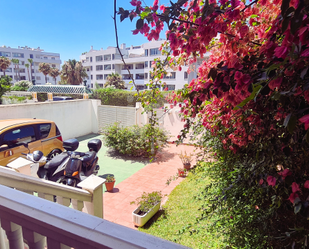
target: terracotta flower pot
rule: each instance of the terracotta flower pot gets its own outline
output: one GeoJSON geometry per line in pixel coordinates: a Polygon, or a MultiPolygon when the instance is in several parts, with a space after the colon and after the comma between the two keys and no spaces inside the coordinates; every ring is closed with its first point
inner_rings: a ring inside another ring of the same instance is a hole
{"type": "Polygon", "coordinates": [[[184,169],[178,169],[178,176],[180,177],[184,177],[186,174],[184,169]]]}
{"type": "Polygon", "coordinates": [[[190,170],[191,164],[189,163],[185,163],[187,164],[183,164],[183,165],[186,170],[190,170]]]}
{"type": "Polygon", "coordinates": [[[115,181],[111,182],[105,182],[106,190],[109,192],[113,191],[114,186],[115,182],[115,181]]]}

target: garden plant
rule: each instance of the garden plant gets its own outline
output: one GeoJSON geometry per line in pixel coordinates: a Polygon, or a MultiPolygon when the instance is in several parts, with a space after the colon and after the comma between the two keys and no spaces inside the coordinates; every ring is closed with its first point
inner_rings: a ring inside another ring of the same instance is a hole
{"type": "MultiPolygon", "coordinates": [[[[165,85],[161,81],[168,65],[179,71],[184,63],[193,64],[198,57],[203,58],[207,52],[211,52],[209,59],[204,61],[197,70],[198,76],[182,89],[171,94],[170,101],[173,106],[182,103],[181,108],[182,117],[186,122],[180,141],[190,133],[196,138],[196,143],[204,148],[206,156],[210,150],[217,161],[210,166],[202,163],[205,159],[201,156],[200,161],[213,181],[204,188],[201,220],[211,216],[214,222],[206,228],[224,233],[225,242],[232,248],[304,248],[308,245],[309,225],[309,180],[307,163],[309,158],[309,71],[309,0],[256,0],[251,2],[235,0],[185,0],[171,1],[169,6],[161,5],[155,0],[152,6],[143,6],[141,1],[132,0],[133,10],[118,9],[120,20],[137,18],[135,34],[141,33],[151,39],[159,39],[159,35],[165,24],[167,41],[162,47],[162,53],[168,55],[165,61],[154,61],[153,81],[149,84],[165,85]]],[[[151,106],[152,98],[142,99],[143,106],[151,106]]],[[[159,94],[150,86],[154,94],[159,94]]]]}

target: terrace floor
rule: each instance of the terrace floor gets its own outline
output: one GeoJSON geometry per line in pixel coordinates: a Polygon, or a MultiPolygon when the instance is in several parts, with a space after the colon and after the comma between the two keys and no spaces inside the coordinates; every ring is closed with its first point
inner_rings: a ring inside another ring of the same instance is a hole
{"type": "MultiPolygon", "coordinates": [[[[173,181],[168,186],[166,183],[169,178],[177,174],[177,169],[183,167],[180,159],[178,155],[181,151],[186,151],[188,154],[194,151],[194,146],[167,144],[169,145],[156,155],[156,159],[151,162],[147,159],[143,158],[137,158],[126,156],[122,156],[103,146],[99,152],[99,160],[100,170],[97,176],[101,176],[105,174],[114,174],[116,181],[113,191],[109,192],[105,191],[105,187],[104,185],[103,208],[104,219],[130,228],[137,229],[132,222],[132,212],[136,209],[137,205],[130,205],[131,202],[136,200],[143,192],[161,191],[163,195],[168,195],[184,178],[179,178],[173,181]]],[[[102,136],[94,134],[78,138],[80,145],[77,151],[87,151],[87,142],[93,138],[102,138],[102,136]]],[[[162,201],[162,205],[167,200],[168,196],[165,196],[162,201]]]]}

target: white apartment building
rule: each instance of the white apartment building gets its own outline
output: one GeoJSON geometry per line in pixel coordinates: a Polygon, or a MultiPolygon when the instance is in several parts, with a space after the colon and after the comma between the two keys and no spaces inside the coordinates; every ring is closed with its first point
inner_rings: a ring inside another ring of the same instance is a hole
{"type": "MultiPolygon", "coordinates": [[[[32,73],[29,66],[29,70],[30,78],[35,79],[35,85],[41,85],[45,84],[45,77],[43,73],[39,72],[38,67],[39,69],[39,64],[43,62],[48,63],[52,67],[58,68],[60,71],[60,66],[61,62],[59,53],[44,52],[44,50],[39,48],[31,48],[26,46],[24,47],[13,48],[5,46],[0,46],[0,56],[4,56],[10,59],[19,59],[19,71],[12,62],[10,67],[6,69],[6,75],[10,76],[13,80],[12,83],[21,80],[29,80],[28,71],[24,64],[30,64],[28,59],[33,59],[32,69],[32,73]]],[[[47,75],[47,82],[55,84],[54,80],[51,76],[47,75]]],[[[60,81],[60,76],[56,77],[56,82],[60,81]]],[[[3,75],[2,70],[0,75],[3,75]]]]}
{"type": "MultiPolygon", "coordinates": [[[[113,73],[119,73],[125,82],[126,89],[136,90],[131,82],[130,76],[122,61],[119,53],[117,47],[108,47],[107,49],[95,50],[91,47],[90,51],[85,53],[80,56],[80,60],[87,71],[89,78],[87,82],[88,87],[95,88],[95,82],[101,87],[103,87],[109,74],[113,73]]],[[[162,56],[159,48],[164,41],[165,40],[154,41],[153,41],[137,46],[126,47],[126,45],[122,43],[120,50],[124,57],[127,66],[130,70],[138,89],[141,90],[146,89],[146,85],[151,78],[150,73],[152,69],[151,65],[155,58],[165,59],[165,56],[162,56]]],[[[162,80],[162,82],[166,82],[166,87],[170,90],[180,89],[197,75],[193,69],[189,75],[187,72],[189,66],[183,66],[181,71],[174,71],[171,69],[166,70],[169,72],[162,80]]],[[[198,65],[202,63],[203,59],[199,59],[194,67],[198,69],[198,65]]]]}

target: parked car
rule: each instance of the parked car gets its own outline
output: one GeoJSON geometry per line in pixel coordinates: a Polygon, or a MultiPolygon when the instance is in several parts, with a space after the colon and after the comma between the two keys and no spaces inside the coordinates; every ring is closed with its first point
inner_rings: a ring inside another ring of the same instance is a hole
{"type": "Polygon", "coordinates": [[[75,100],[71,97],[63,96],[54,96],[53,99],[53,101],[58,101],[71,100],[75,100]]]}
{"type": "Polygon", "coordinates": [[[15,159],[22,155],[20,153],[29,153],[28,149],[24,145],[26,142],[31,152],[38,150],[42,151],[45,156],[51,158],[60,153],[64,150],[62,144],[63,142],[61,134],[56,124],[52,121],[41,119],[9,119],[5,120],[0,120],[0,165],[4,166],[15,159]]]}

